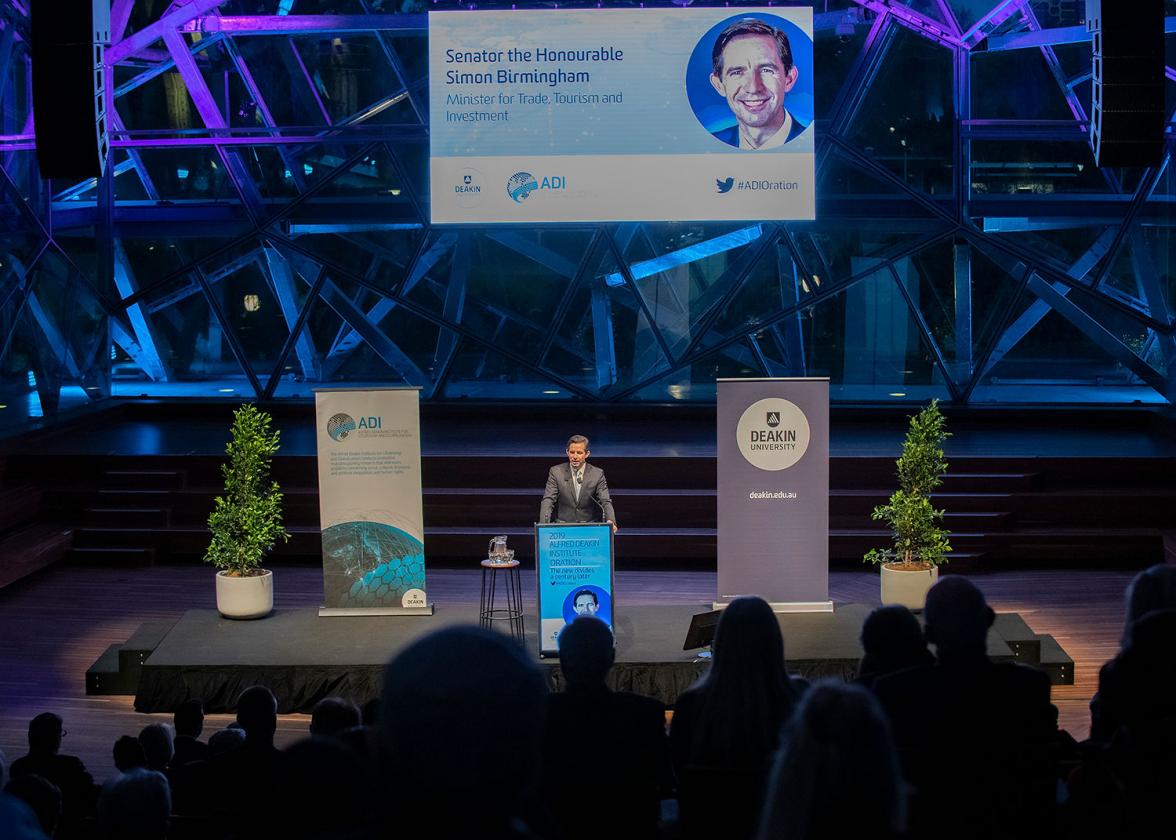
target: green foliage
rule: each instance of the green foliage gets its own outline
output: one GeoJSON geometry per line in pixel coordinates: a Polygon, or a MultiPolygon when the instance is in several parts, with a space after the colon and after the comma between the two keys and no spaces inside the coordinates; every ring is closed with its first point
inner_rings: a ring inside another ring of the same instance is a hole
{"type": "Polygon", "coordinates": [[[224,495],[216,498],[207,523],[212,537],[204,560],[233,575],[248,575],[258,568],[266,553],[272,549],[277,539],[288,540],[289,536],[282,524],[282,495],[278,483],[270,478],[272,457],[279,449],[279,431],[271,430],[272,416],[251,405],[243,405],[234,414],[230,441],[225,449],[229,459],[221,468],[224,479],[224,495]]]}
{"type": "Polygon", "coordinates": [[[950,434],[945,431],[945,419],[938,409],[938,401],[934,400],[913,418],[897,464],[899,488],[886,503],[875,508],[870,516],[876,521],[884,521],[892,528],[893,548],[873,549],[864,556],[864,562],[879,564],[898,562],[907,565],[922,563],[936,565],[945,563],[951,548],[948,540],[949,532],[939,526],[945,511],[933,509],[930,499],[931,492],[941,484],[948,465],[944,458],[943,443],[950,434]]]}

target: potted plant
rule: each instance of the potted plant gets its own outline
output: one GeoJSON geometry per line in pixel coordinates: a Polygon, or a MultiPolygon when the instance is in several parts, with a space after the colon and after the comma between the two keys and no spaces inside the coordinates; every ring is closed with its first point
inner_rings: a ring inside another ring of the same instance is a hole
{"type": "Polygon", "coordinates": [[[892,533],[894,547],[870,550],[863,561],[881,566],[881,600],[883,604],[901,604],[911,609],[923,609],[928,589],[938,580],[938,565],[946,562],[951,547],[948,541],[949,532],[940,527],[944,511],[932,507],[930,493],[940,485],[948,465],[944,459],[943,443],[950,435],[945,430],[945,419],[939,410],[936,399],[912,419],[897,464],[899,488],[884,505],[876,506],[871,515],[873,519],[887,522],[892,533]]]}
{"type": "Polygon", "coordinates": [[[237,619],[263,618],[273,609],[273,577],[271,571],[260,568],[262,560],[279,538],[286,540],[290,537],[282,525],[282,495],[278,483],[270,478],[272,458],[279,448],[279,432],[271,429],[272,417],[248,403],[235,411],[226,453],[229,459],[221,468],[224,479],[224,494],[216,498],[208,522],[211,540],[204,559],[218,569],[216,576],[217,609],[225,617],[237,619]]]}

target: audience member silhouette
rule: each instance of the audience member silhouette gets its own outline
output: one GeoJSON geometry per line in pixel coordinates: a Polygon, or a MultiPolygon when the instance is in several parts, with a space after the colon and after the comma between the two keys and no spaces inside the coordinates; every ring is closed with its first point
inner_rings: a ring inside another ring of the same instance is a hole
{"type": "Polygon", "coordinates": [[[138,737],[143,749],[147,768],[164,774],[173,759],[174,753],[172,738],[172,731],[168,725],[163,723],[152,723],[143,728],[138,737]]]}
{"type": "Polygon", "coordinates": [[[931,664],[935,659],[928,649],[922,628],[911,611],[904,606],[895,604],[876,608],[868,615],[861,629],[860,639],[864,654],[859,666],[857,682],[869,688],[881,677],[909,667],[931,664]]]}
{"type": "Polygon", "coordinates": [[[213,733],[208,740],[209,758],[222,755],[236,749],[244,744],[246,738],[244,730],[238,727],[229,727],[213,733]]]}
{"type": "Polygon", "coordinates": [[[115,767],[119,772],[123,773],[135,768],[144,768],[148,765],[143,746],[138,738],[126,735],[117,738],[113,748],[113,759],[115,767]]]}
{"type": "Polygon", "coordinates": [[[993,663],[986,654],[986,638],[995,616],[979,589],[965,577],[951,576],[939,581],[928,594],[924,613],[927,639],[936,646],[936,664],[906,669],[878,679],[874,689],[891,721],[906,777],[915,789],[911,807],[911,832],[914,837],[1011,838],[1047,836],[1051,821],[1057,775],[1051,751],[1056,732],[1056,711],[1050,703],[1050,683],[1044,672],[1016,663],[993,663]]]}
{"type": "Polygon", "coordinates": [[[733,840],[754,835],[771,757],[778,744],[779,734],[803,691],[803,684],[790,678],[786,672],[783,640],[778,621],[768,604],[758,597],[737,598],[724,610],[715,632],[712,666],[702,679],[678,698],[671,728],[672,755],[678,782],[681,826],[683,838],[724,836],[733,840]]]}
{"type": "Polygon", "coordinates": [[[170,766],[174,768],[196,761],[208,758],[208,745],[198,740],[203,730],[204,716],[203,705],[200,699],[193,698],[181,702],[174,713],[173,722],[175,733],[173,744],[174,753],[170,766]]]}
{"type": "Polygon", "coordinates": [[[144,768],[137,768],[122,774],[104,787],[97,805],[97,819],[101,835],[108,840],[163,840],[167,837],[171,804],[170,790],[167,780],[161,772],[144,768]]]}
{"type": "Polygon", "coordinates": [[[328,697],[319,701],[313,708],[309,726],[309,730],[312,736],[334,736],[344,731],[360,725],[361,721],[361,715],[358,707],[355,703],[340,697],[328,697]]]}
{"type": "Polygon", "coordinates": [[[62,815],[63,803],[62,793],[56,785],[39,775],[26,773],[15,777],[6,785],[5,792],[25,803],[33,813],[42,832],[49,837],[54,836],[62,815]]]}
{"type": "Polygon", "coordinates": [[[1138,574],[1128,588],[1123,649],[1100,670],[1098,691],[1091,702],[1091,739],[1085,748],[1083,764],[1070,775],[1067,820],[1072,837],[1103,837],[1120,832],[1142,836],[1155,825],[1168,823],[1168,798],[1176,784],[1176,567],[1154,566],[1138,574]]]}
{"type": "Polygon", "coordinates": [[[23,800],[4,792],[7,780],[7,758],[0,749],[0,837],[13,840],[46,840],[46,835],[41,830],[34,813],[23,800]]]}
{"type": "Polygon", "coordinates": [[[80,759],[75,756],[60,754],[62,740],[67,734],[60,717],[52,713],[42,713],[33,718],[28,727],[29,753],[23,757],[14,761],[9,771],[10,777],[14,780],[26,775],[38,775],[51,783],[60,791],[62,799],[61,829],[65,836],[71,836],[81,821],[94,812],[97,789],[91,776],[80,759]]]}
{"type": "Polygon", "coordinates": [[[607,624],[593,617],[580,617],[562,630],[559,637],[559,659],[567,690],[548,696],[546,725],[543,741],[543,795],[564,840],[596,840],[602,832],[598,821],[584,819],[585,802],[609,802],[609,820],[624,828],[628,838],[657,838],[661,799],[671,797],[673,783],[665,725],[665,707],[654,699],[628,693],[610,691],[605,682],[615,656],[613,637],[607,624]]]}
{"type": "Polygon", "coordinates": [[[411,837],[416,836],[500,838],[529,836],[517,818],[528,809],[528,794],[534,795],[537,780],[546,689],[544,679],[523,648],[501,634],[456,626],[426,636],[403,650],[386,666],[380,719],[396,723],[382,728],[382,796],[403,805],[375,831],[380,836],[411,837]]]}
{"type": "Polygon", "coordinates": [[[905,797],[896,749],[886,717],[874,697],[863,687],[836,682],[821,682],[809,689],[784,731],[765,796],[765,809],[759,833],[760,840],[837,840],[844,837],[891,838],[902,836],[905,820],[905,797]]]}
{"type": "MultiPolygon", "coordinates": [[[[288,840],[353,837],[363,831],[374,802],[374,789],[369,767],[361,758],[336,738],[315,736],[298,742],[285,751],[286,758],[276,790],[278,798],[274,808],[275,820],[270,827],[273,836],[288,840]]],[[[396,822],[393,809],[381,810],[381,818],[396,822]]]]}

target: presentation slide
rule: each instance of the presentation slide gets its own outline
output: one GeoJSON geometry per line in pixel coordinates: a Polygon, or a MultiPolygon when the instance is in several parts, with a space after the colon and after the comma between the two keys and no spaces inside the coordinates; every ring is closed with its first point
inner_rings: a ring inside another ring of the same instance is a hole
{"type": "Polygon", "coordinates": [[[812,8],[686,9],[453,11],[429,13],[431,222],[436,223],[512,223],[692,220],[802,220],[815,218],[812,8]]]}
{"type": "Polygon", "coordinates": [[[611,525],[603,524],[540,525],[536,530],[536,549],[540,622],[540,650],[545,653],[558,652],[558,637],[564,626],[580,616],[593,616],[613,627],[613,600],[611,525]]]}

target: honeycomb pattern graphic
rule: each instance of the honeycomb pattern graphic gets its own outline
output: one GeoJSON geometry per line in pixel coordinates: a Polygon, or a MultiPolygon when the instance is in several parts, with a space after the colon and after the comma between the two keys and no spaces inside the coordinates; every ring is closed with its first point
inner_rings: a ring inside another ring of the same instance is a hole
{"type": "Polygon", "coordinates": [[[323,533],[324,578],[326,603],[334,607],[400,607],[404,593],[411,589],[425,589],[425,560],[423,543],[400,529],[377,522],[348,522],[329,527],[323,533]]]}

